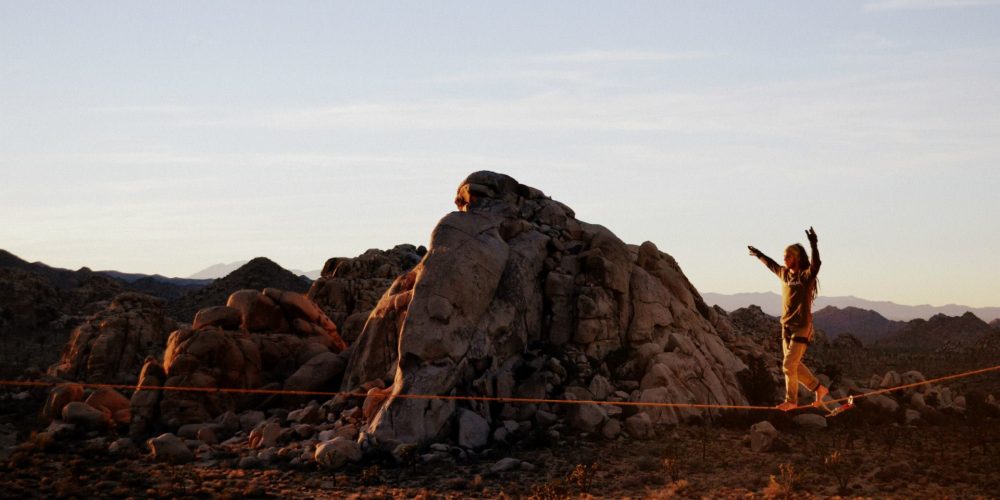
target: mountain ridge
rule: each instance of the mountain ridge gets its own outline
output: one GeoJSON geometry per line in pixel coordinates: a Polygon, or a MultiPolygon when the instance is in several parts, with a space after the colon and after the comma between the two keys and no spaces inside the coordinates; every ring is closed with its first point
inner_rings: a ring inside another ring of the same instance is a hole
{"type": "MultiPolygon", "coordinates": [[[[874,311],[891,321],[909,321],[915,319],[928,319],[937,314],[944,314],[950,316],[960,316],[966,312],[971,312],[986,322],[1000,319],[1000,307],[975,307],[953,304],[934,306],[926,304],[918,305],[905,305],[887,301],[868,300],[854,296],[818,296],[813,310],[819,310],[828,306],[840,308],[853,307],[874,311]]],[[[773,292],[752,292],[732,294],[722,294],[703,291],[702,296],[707,303],[717,305],[728,312],[752,305],[759,305],[765,313],[778,316],[781,312],[781,296],[773,292]]]]}

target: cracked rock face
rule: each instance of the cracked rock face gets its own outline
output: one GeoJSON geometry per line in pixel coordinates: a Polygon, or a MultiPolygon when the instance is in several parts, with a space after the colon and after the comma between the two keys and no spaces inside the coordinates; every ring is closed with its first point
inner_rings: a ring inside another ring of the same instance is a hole
{"type": "MultiPolygon", "coordinates": [[[[704,302],[673,259],[649,242],[629,246],[604,227],[579,221],[570,208],[503,174],[477,171],[460,184],[455,201],[459,210],[444,216],[433,231],[427,252],[416,266],[397,277],[372,310],[357,341],[341,389],[353,391],[376,380],[389,383],[387,396],[381,395],[362,437],[389,449],[400,444],[433,442],[451,434],[461,410],[474,411],[495,429],[505,421],[531,419],[536,411],[566,411],[557,407],[403,398],[405,394],[553,398],[603,397],[658,402],[748,404],[736,375],[747,368],[723,343],[718,330],[728,323],[704,302]]],[[[701,410],[660,409],[647,411],[652,423],[672,423],[701,416],[701,410]]],[[[631,416],[616,412],[615,420],[631,416]]]]}
{"type": "Polygon", "coordinates": [[[369,316],[381,297],[399,275],[404,274],[415,266],[426,252],[426,248],[405,244],[401,244],[389,250],[372,249],[357,257],[351,258],[331,258],[326,262],[320,278],[314,282],[308,293],[308,297],[321,307],[328,317],[333,320],[345,341],[351,344],[357,339],[369,316]]]}

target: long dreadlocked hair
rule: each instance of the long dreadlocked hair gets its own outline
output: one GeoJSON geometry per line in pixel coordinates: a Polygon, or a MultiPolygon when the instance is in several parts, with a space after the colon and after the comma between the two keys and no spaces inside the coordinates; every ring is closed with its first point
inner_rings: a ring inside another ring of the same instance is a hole
{"type": "MultiPolygon", "coordinates": [[[[807,270],[810,266],[810,261],[807,253],[804,247],[800,244],[796,243],[791,245],[786,248],[786,252],[792,250],[798,254],[799,271],[807,270]]],[[[809,292],[810,302],[813,302],[818,294],[819,282],[818,277],[813,277],[813,278],[810,284],[810,288],[809,292]]]]}

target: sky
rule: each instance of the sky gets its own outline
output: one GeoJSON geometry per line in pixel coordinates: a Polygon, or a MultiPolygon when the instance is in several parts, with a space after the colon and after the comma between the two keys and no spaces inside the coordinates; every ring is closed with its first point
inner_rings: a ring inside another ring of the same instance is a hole
{"type": "Polygon", "coordinates": [[[580,220],[605,225],[628,243],[652,242],[675,258],[694,285],[703,292],[779,291],[777,281],[747,254],[750,244],[779,260],[786,244],[805,241],[804,229],[815,226],[822,254],[821,293],[909,304],[1000,306],[1000,172],[1000,0],[883,0],[826,2],[586,1],[424,2],[30,2],[2,0],[0,4],[0,247],[28,260],[56,266],[187,276],[213,264],[266,256],[288,268],[316,270],[328,259],[406,242],[425,246],[437,221],[453,209],[454,191],[467,174],[482,169],[505,173],[572,207],[580,220]]]}

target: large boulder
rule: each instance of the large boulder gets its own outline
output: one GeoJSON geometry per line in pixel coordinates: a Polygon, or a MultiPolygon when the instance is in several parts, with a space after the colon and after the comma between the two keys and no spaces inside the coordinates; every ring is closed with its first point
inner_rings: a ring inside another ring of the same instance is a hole
{"type": "MultiPolygon", "coordinates": [[[[180,329],[170,335],[164,359],[165,385],[200,388],[256,388],[262,386],[261,357],[258,347],[249,334],[207,327],[200,330],[180,329]]],[[[175,428],[184,424],[205,422],[222,413],[242,408],[245,396],[224,392],[164,391],[159,407],[162,420],[168,427],[175,428]]]]}
{"type": "Polygon", "coordinates": [[[91,383],[134,384],[147,356],[161,357],[169,334],[177,325],[165,316],[165,302],[161,299],[136,293],[129,292],[118,295],[105,310],[91,317],[74,330],[59,362],[49,368],[49,375],[71,380],[79,380],[91,383]]]}
{"type": "MultiPolygon", "coordinates": [[[[603,395],[613,392],[598,376],[629,390],[636,388],[655,365],[656,375],[645,382],[649,397],[696,403],[747,404],[738,374],[747,370],[747,365],[728,348],[719,333],[730,334],[725,318],[706,305],[674,260],[650,242],[628,246],[606,228],[578,221],[570,208],[505,175],[477,171],[460,185],[455,202],[460,210],[444,216],[433,231],[427,253],[414,268],[396,278],[373,309],[359,337],[341,387],[352,392],[373,381],[387,382],[389,391],[364,431],[364,437],[389,450],[403,443],[424,443],[448,436],[458,408],[479,409],[481,405],[445,400],[396,397],[407,394],[434,395],[462,394],[530,398],[555,398],[568,386],[592,387],[603,395]],[[638,357],[639,347],[646,346],[645,360],[638,357]]],[[[515,419],[533,414],[533,405],[503,405],[501,419],[515,419]]],[[[676,411],[656,421],[673,422],[701,416],[706,410],[676,411]]],[[[494,427],[500,423],[490,412],[478,410],[494,427]]]]}

